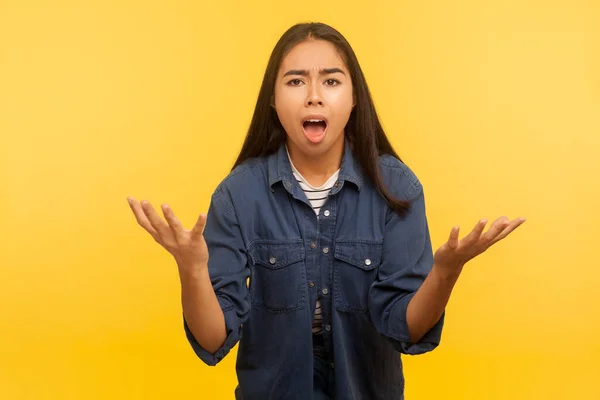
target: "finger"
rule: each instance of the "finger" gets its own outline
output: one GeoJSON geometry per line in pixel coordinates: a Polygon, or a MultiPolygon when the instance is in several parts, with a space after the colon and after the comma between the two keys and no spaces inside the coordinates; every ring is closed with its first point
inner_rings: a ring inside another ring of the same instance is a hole
{"type": "Polygon", "coordinates": [[[142,209],[153,227],[161,238],[167,238],[172,235],[168,226],[155,210],[149,201],[145,200],[141,200],[142,209]]]}
{"type": "Polygon", "coordinates": [[[145,214],[140,204],[132,197],[128,197],[128,202],[134,214],[139,225],[147,231],[151,235],[156,239],[159,235],[152,225],[145,214]]]}
{"type": "Polygon", "coordinates": [[[462,239],[461,244],[462,245],[469,245],[478,241],[487,223],[487,219],[481,219],[476,225],[469,235],[462,239]]]}
{"type": "Polygon", "coordinates": [[[451,231],[448,242],[448,245],[450,249],[456,249],[458,246],[459,240],[458,242],[460,227],[456,226],[454,226],[451,231]]]}
{"type": "Polygon", "coordinates": [[[492,242],[492,244],[494,244],[499,241],[505,238],[516,229],[526,221],[526,219],[524,218],[518,218],[510,223],[492,242]]]}
{"type": "Polygon", "coordinates": [[[486,233],[485,233],[480,237],[486,242],[492,242],[508,225],[508,219],[505,215],[497,219],[493,222],[491,226],[486,233]]]}
{"type": "Polygon", "coordinates": [[[163,204],[161,207],[164,216],[173,234],[177,237],[184,229],[177,217],[175,215],[173,211],[167,204],[163,204]]]}
{"type": "Polygon", "coordinates": [[[203,213],[202,212],[199,216],[195,225],[192,229],[192,235],[193,237],[197,237],[198,235],[202,235],[205,225],[206,225],[207,215],[203,213]]]}

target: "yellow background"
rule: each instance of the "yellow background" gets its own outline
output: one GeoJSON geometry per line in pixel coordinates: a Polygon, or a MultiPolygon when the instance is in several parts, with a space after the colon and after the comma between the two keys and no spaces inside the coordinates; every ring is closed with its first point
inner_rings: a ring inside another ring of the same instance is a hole
{"type": "Polygon", "coordinates": [[[597,0],[423,1],[328,2],[50,1],[0,0],[0,399],[104,399],[231,398],[236,381],[234,352],[216,368],[205,367],[189,348],[182,330],[177,272],[171,257],[136,224],[125,199],[128,195],[170,204],[188,227],[207,209],[210,194],[232,165],[248,126],[268,56],[278,37],[296,21],[319,20],[335,26],[349,39],[360,59],[385,128],[399,152],[424,183],[434,246],[442,245],[454,223],[468,231],[480,217],[524,216],[529,219],[514,235],[468,265],[450,302],[442,345],[434,353],[406,359],[407,399],[597,399],[600,370],[600,266],[597,243],[600,237],[600,4],[597,0]]]}

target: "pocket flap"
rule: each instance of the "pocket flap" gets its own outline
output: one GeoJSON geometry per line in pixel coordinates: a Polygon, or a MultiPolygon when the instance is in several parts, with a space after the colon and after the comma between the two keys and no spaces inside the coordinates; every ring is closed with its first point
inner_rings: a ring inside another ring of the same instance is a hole
{"type": "Polygon", "coordinates": [[[304,245],[302,240],[296,240],[292,241],[257,241],[251,244],[248,251],[252,261],[254,264],[258,264],[268,268],[275,269],[283,268],[291,264],[301,261],[305,258],[305,252],[304,245]]]}
{"type": "Polygon", "coordinates": [[[381,255],[383,247],[382,241],[364,242],[366,241],[346,241],[340,240],[336,242],[334,256],[338,259],[364,270],[371,270],[378,267],[381,262],[381,255]]]}

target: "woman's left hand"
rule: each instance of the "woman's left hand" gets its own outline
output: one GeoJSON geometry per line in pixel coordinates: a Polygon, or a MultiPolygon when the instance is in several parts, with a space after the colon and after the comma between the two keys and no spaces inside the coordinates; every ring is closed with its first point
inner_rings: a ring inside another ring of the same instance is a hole
{"type": "Polygon", "coordinates": [[[455,226],[452,230],[448,241],[437,250],[434,255],[434,265],[448,273],[460,273],[464,265],[470,260],[481,254],[497,242],[505,238],[518,227],[525,222],[525,218],[519,218],[509,222],[508,217],[499,217],[484,234],[483,232],[488,220],[480,220],[471,233],[459,241],[459,227],[455,226]]]}

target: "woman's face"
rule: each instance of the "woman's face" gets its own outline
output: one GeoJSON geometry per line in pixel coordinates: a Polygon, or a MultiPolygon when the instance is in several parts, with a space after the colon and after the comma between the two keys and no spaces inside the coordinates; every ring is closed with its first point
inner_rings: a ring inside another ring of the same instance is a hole
{"type": "Polygon", "coordinates": [[[279,119],[287,134],[288,144],[308,156],[316,156],[324,154],[334,149],[342,150],[344,130],[353,107],[353,88],[349,71],[334,45],[329,42],[321,40],[307,40],[295,46],[282,61],[275,86],[274,103],[279,119]]]}

